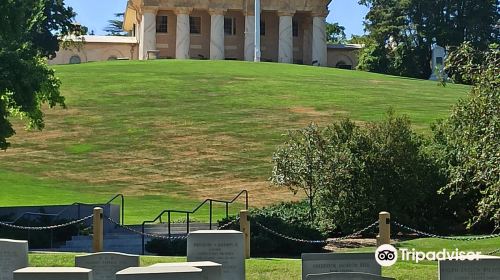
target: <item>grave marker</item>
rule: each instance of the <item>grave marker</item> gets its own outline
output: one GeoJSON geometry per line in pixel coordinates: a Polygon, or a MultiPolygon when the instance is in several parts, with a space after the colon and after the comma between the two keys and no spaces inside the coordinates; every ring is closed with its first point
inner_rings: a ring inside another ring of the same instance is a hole
{"type": "Polygon", "coordinates": [[[119,271],[123,270],[130,267],[136,267],[140,266],[140,261],[139,256],[135,255],[131,255],[119,253],[104,252],[106,253],[97,253],[80,256],[75,256],[75,266],[85,268],[92,269],[93,280],[115,280],[115,274],[119,271]]]}
{"type": "Polygon", "coordinates": [[[182,280],[204,280],[202,277],[202,269],[197,268],[193,267],[163,267],[159,266],[157,267],[131,267],[116,273],[116,280],[182,280]]]}
{"type": "Polygon", "coordinates": [[[28,266],[28,243],[29,242],[25,241],[6,239],[0,239],[0,280],[13,280],[13,272],[18,269],[23,268],[28,266]]]}
{"type": "Polygon", "coordinates": [[[333,272],[331,273],[315,274],[311,274],[307,275],[306,279],[309,280],[394,280],[394,278],[390,278],[384,277],[377,275],[365,273],[353,272],[333,272]]]}
{"type": "Polygon", "coordinates": [[[192,232],[188,235],[187,250],[187,262],[207,261],[211,261],[222,265],[222,280],[245,280],[245,263],[244,240],[243,232],[231,230],[201,230],[192,232]]]}
{"type": "Polygon", "coordinates": [[[153,267],[174,267],[183,266],[194,267],[202,269],[202,276],[203,280],[222,280],[222,265],[220,264],[209,261],[202,261],[200,262],[192,262],[170,263],[158,263],[150,266],[153,267]]]}
{"type": "Polygon", "coordinates": [[[359,272],[377,275],[381,275],[381,267],[376,261],[373,253],[304,253],[302,256],[302,279],[305,280],[307,275],[312,274],[318,274],[334,272],[359,272]]]}
{"type": "Polygon", "coordinates": [[[29,267],[14,271],[14,280],[92,280],[92,270],[84,268],[72,267],[29,267]]]}
{"type": "Polygon", "coordinates": [[[480,256],[479,260],[440,260],[438,266],[439,276],[438,280],[496,280],[500,279],[500,257],[488,256],[480,256]]]}

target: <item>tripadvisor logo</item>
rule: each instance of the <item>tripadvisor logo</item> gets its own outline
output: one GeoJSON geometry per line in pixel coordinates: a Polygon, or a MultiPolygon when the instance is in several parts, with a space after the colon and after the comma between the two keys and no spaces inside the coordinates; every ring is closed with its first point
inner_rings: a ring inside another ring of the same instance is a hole
{"type": "Polygon", "coordinates": [[[396,248],[394,246],[387,244],[379,246],[375,252],[375,258],[378,264],[385,267],[391,266],[395,264],[397,260],[398,253],[396,248]]]}
{"type": "MultiPolygon", "coordinates": [[[[446,249],[436,252],[423,252],[412,249],[401,248],[399,251],[402,261],[412,261],[416,263],[426,260],[430,261],[447,260],[478,260],[482,252],[468,252],[460,251],[457,249],[451,251],[446,249]]],[[[379,246],[375,252],[375,258],[378,264],[385,267],[392,266],[397,262],[398,258],[398,250],[394,246],[387,244],[379,246]]]]}

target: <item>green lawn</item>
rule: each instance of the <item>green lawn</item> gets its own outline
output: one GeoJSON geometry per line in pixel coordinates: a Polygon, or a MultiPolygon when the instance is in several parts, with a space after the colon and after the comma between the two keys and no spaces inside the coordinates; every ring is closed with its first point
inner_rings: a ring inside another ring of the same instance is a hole
{"type": "MultiPolygon", "coordinates": [[[[117,193],[124,193],[127,199],[126,222],[133,223],[152,218],[165,208],[191,209],[204,198],[230,198],[244,188],[250,191],[252,206],[259,206],[293,198],[288,191],[270,188],[267,180],[271,171],[271,156],[277,145],[281,143],[287,130],[300,128],[311,122],[325,124],[347,117],[362,122],[382,119],[387,109],[392,106],[398,113],[408,114],[417,130],[428,134],[430,123],[447,115],[452,105],[468,91],[467,87],[455,85],[441,87],[434,82],[387,76],[362,72],[271,63],[254,63],[226,61],[188,61],[161,60],[144,62],[137,61],[93,63],[53,67],[62,82],[62,93],[66,97],[68,109],[46,109],[46,129],[42,132],[25,132],[21,121],[14,121],[18,135],[10,139],[13,146],[4,153],[0,153],[0,173],[3,193],[0,197],[0,206],[54,204],[81,202],[102,202],[117,193]]],[[[201,214],[199,219],[205,219],[207,214],[201,214]]],[[[242,200],[235,210],[242,207],[242,200]]]]}
{"type": "MultiPolygon", "coordinates": [[[[247,280],[299,280],[301,273],[301,261],[297,259],[255,258],[246,261],[247,280]]],[[[437,251],[446,248],[449,250],[459,249],[465,251],[469,250],[487,252],[500,248],[500,238],[494,239],[456,243],[450,241],[434,239],[418,239],[410,241],[398,243],[397,247],[427,251],[437,251]]],[[[399,261],[394,266],[387,268],[383,268],[383,275],[389,277],[393,277],[397,279],[414,280],[428,279],[429,280],[437,280],[437,262],[425,261],[418,264],[406,261],[405,262],[399,261]]],[[[35,266],[74,266],[74,254],[44,254],[34,253],[30,255],[30,265],[35,266]]],[[[185,261],[185,257],[156,257],[142,256],[140,265],[145,266],[161,262],[178,262],[185,261]]],[[[364,248],[353,250],[344,250],[347,252],[356,252],[360,251],[369,252],[373,252],[375,248],[364,248]]]]}

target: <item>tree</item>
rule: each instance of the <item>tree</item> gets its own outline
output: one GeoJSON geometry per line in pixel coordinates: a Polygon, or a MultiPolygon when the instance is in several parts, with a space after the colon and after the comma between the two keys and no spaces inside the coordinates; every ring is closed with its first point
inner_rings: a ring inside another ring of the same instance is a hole
{"type": "Polygon", "coordinates": [[[337,23],[326,23],[326,30],[327,42],[331,44],[342,44],[346,43],[346,40],[345,27],[340,25],[337,23]]]}
{"type": "Polygon", "coordinates": [[[108,27],[107,25],[104,29],[108,36],[125,36],[128,34],[127,33],[123,31],[123,21],[124,13],[116,13],[115,15],[116,19],[109,20],[108,23],[108,27]]]}
{"type": "Polygon", "coordinates": [[[455,80],[457,76],[473,84],[472,88],[467,98],[460,100],[449,117],[434,126],[434,141],[437,158],[448,177],[448,184],[440,190],[451,198],[464,210],[456,215],[462,215],[461,219],[467,219],[469,227],[482,224],[493,223],[496,228],[500,229],[500,67],[500,50],[499,45],[492,45],[489,50],[481,54],[484,59],[476,61],[475,58],[479,50],[472,47],[472,43],[465,43],[452,54],[446,64],[446,69],[454,69],[451,77],[455,80]]]}
{"type": "Polygon", "coordinates": [[[47,67],[46,59],[54,57],[59,49],[60,37],[69,34],[80,34],[80,27],[72,23],[75,14],[70,7],[65,7],[64,0],[25,0],[21,1],[8,0],[0,2],[0,60],[0,71],[1,75],[0,82],[0,149],[6,150],[9,145],[6,139],[16,134],[9,120],[10,117],[16,116],[27,119],[29,128],[43,129],[44,125],[41,104],[48,103],[50,107],[58,105],[64,106],[64,97],[59,93],[60,82],[55,76],[54,71],[47,67]]]}
{"type": "Polygon", "coordinates": [[[289,132],[288,138],[283,146],[279,147],[273,156],[273,164],[274,164],[271,181],[274,185],[282,187],[287,187],[295,193],[295,194],[301,190],[306,194],[309,203],[311,220],[313,221],[315,217],[314,199],[321,188],[325,187],[327,182],[329,182],[329,175],[327,169],[328,156],[326,153],[326,142],[323,137],[322,133],[316,125],[312,124],[301,130],[289,132]]]}
{"type": "Polygon", "coordinates": [[[500,40],[500,30],[495,27],[500,18],[500,0],[468,0],[460,1],[440,0],[432,1],[410,0],[360,0],[359,3],[370,7],[365,22],[365,27],[369,34],[371,46],[362,51],[359,68],[363,70],[374,71],[382,73],[428,79],[431,73],[430,64],[432,44],[436,44],[446,47],[459,45],[465,41],[470,41],[473,46],[484,51],[490,43],[500,40]]]}

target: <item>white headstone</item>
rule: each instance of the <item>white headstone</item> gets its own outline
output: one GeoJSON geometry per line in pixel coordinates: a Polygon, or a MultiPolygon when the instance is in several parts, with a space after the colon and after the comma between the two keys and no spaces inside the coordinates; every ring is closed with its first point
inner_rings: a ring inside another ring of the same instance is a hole
{"type": "Polygon", "coordinates": [[[178,266],[176,267],[160,267],[133,267],[120,271],[116,273],[116,280],[204,280],[202,277],[202,269],[187,266],[183,267],[178,266]]]}
{"type": "Polygon", "coordinates": [[[449,260],[439,261],[438,268],[439,266],[439,280],[500,280],[500,257],[486,256],[482,256],[477,260],[449,260]]]}
{"type": "Polygon", "coordinates": [[[222,265],[214,262],[208,261],[203,261],[199,262],[192,262],[170,263],[158,263],[150,266],[153,267],[174,267],[183,266],[194,267],[202,269],[202,276],[204,280],[222,280],[222,265]]]}
{"type": "Polygon", "coordinates": [[[73,267],[29,267],[14,271],[14,280],[92,280],[92,270],[83,268],[73,267]]]}
{"type": "Polygon", "coordinates": [[[244,243],[243,233],[232,230],[201,230],[199,231],[192,232],[188,235],[187,250],[187,258],[188,262],[207,261],[211,261],[217,263],[222,264],[222,280],[245,280],[245,266],[244,243]]]}
{"type": "Polygon", "coordinates": [[[446,54],[446,50],[442,47],[438,45],[435,45],[432,51],[431,67],[432,73],[430,79],[431,80],[437,80],[438,76],[437,78],[436,72],[442,74],[443,74],[445,56],[446,54]]]}
{"type": "Polygon", "coordinates": [[[315,274],[311,274],[307,275],[307,280],[394,280],[394,278],[390,278],[384,277],[377,275],[365,273],[353,272],[331,272],[333,273],[315,274]]]}
{"type": "Polygon", "coordinates": [[[334,272],[359,272],[377,275],[381,275],[381,266],[376,262],[374,253],[304,253],[302,256],[302,279],[305,280],[307,275],[312,274],[318,274],[334,272]]]}
{"type": "Polygon", "coordinates": [[[0,239],[0,280],[13,280],[13,271],[18,269],[23,268],[28,266],[28,242],[24,241],[5,239],[0,239]]]}
{"type": "Polygon", "coordinates": [[[139,256],[135,255],[131,255],[119,253],[103,252],[104,253],[87,254],[89,255],[77,256],[75,258],[75,266],[85,268],[92,269],[93,276],[93,280],[115,280],[115,276],[116,272],[117,272],[130,267],[136,267],[140,266],[140,260],[139,256]]]}

